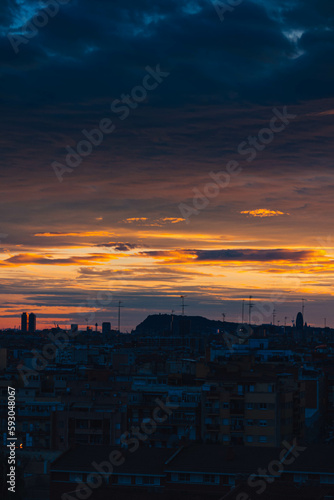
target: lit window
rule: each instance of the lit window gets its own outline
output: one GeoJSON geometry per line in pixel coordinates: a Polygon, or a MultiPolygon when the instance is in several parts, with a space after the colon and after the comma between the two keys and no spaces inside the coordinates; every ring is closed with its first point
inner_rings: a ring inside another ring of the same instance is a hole
{"type": "Polygon", "coordinates": [[[83,475],[78,473],[70,473],[69,477],[69,481],[71,482],[75,482],[79,483],[83,481],[83,475]]]}

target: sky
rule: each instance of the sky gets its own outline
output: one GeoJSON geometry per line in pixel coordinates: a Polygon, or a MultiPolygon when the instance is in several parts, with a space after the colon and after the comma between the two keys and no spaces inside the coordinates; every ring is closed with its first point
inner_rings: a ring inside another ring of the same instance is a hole
{"type": "Polygon", "coordinates": [[[333,211],[334,11],[333,0],[121,0],[53,0],[48,2],[5,0],[0,5],[0,53],[1,119],[0,328],[19,326],[21,311],[36,312],[38,328],[75,323],[91,325],[108,321],[116,328],[118,301],[122,301],[122,329],[130,331],[149,314],[181,312],[181,295],[185,295],[186,313],[231,321],[241,321],[241,301],[252,295],[254,322],[271,323],[274,308],[277,322],[291,324],[305,298],[305,319],[309,324],[334,326],[334,311],[332,305],[334,261],[333,211]]]}

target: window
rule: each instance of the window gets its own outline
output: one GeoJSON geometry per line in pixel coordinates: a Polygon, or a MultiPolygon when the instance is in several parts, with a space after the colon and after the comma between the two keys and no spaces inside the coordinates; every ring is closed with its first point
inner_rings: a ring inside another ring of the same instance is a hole
{"type": "Polygon", "coordinates": [[[118,484],[131,484],[131,476],[125,476],[127,475],[123,476],[119,475],[118,478],[118,484]]]}
{"type": "Polygon", "coordinates": [[[253,409],[254,406],[253,403],[247,403],[247,409],[253,409]]]}
{"type": "Polygon", "coordinates": [[[259,442],[263,443],[266,442],[267,442],[267,436],[259,436],[259,442]]]}
{"type": "Polygon", "coordinates": [[[246,421],[246,425],[251,426],[255,423],[254,422],[253,419],[249,419],[247,420],[246,421]]]}
{"type": "Polygon", "coordinates": [[[206,483],[217,484],[215,483],[219,482],[219,478],[217,476],[210,474],[205,474],[204,477],[204,482],[206,483]]]}
{"type": "Polygon", "coordinates": [[[253,385],[246,385],[245,388],[247,392],[254,392],[255,388],[255,386],[253,385]]]}
{"type": "Polygon", "coordinates": [[[83,480],[83,474],[77,473],[70,473],[69,476],[69,480],[70,482],[74,482],[81,483],[83,480]]]}
{"type": "Polygon", "coordinates": [[[246,442],[250,443],[253,442],[253,436],[249,435],[247,436],[246,437],[246,442]]]}
{"type": "Polygon", "coordinates": [[[243,386],[242,385],[238,385],[238,394],[243,394],[243,386]]]}
{"type": "Polygon", "coordinates": [[[224,442],[228,442],[229,440],[229,436],[227,435],[223,435],[223,440],[224,442]]]}
{"type": "Polygon", "coordinates": [[[223,419],[222,420],[222,424],[225,425],[229,425],[229,419],[225,418],[223,419]]]}
{"type": "Polygon", "coordinates": [[[222,407],[224,409],[228,409],[229,407],[229,403],[225,402],[223,402],[222,407]]]}
{"type": "MultiPolygon", "coordinates": [[[[88,486],[90,484],[94,487],[98,487],[100,483],[100,481],[96,474],[93,474],[89,477],[89,481],[87,481],[88,486]]],[[[103,476],[101,477],[105,478],[108,476],[103,476]]]]}
{"type": "Polygon", "coordinates": [[[334,484],[334,477],[333,473],[332,475],[327,474],[329,475],[320,475],[320,484],[334,484]]]}
{"type": "Polygon", "coordinates": [[[76,429],[88,429],[88,420],[81,419],[77,419],[79,420],[76,420],[76,429]]]}
{"type": "Polygon", "coordinates": [[[260,409],[266,410],[267,408],[267,403],[260,403],[259,406],[260,409]]]}
{"type": "Polygon", "coordinates": [[[298,474],[294,474],[294,482],[301,483],[306,482],[308,478],[308,475],[304,474],[300,474],[300,473],[298,474]]]}
{"type": "Polygon", "coordinates": [[[193,483],[202,483],[203,481],[203,476],[198,474],[191,474],[190,481],[193,483]]]}
{"type": "Polygon", "coordinates": [[[260,425],[258,426],[267,426],[267,420],[259,420],[258,424],[260,425]]]}
{"type": "Polygon", "coordinates": [[[156,477],[144,476],[137,476],[136,479],[136,484],[145,485],[160,485],[160,478],[156,477]]]}
{"type": "Polygon", "coordinates": [[[178,475],[178,478],[180,482],[190,482],[190,474],[182,473],[178,475]]]}
{"type": "Polygon", "coordinates": [[[102,444],[102,435],[95,435],[95,434],[90,436],[90,443],[93,444],[102,444]]]}

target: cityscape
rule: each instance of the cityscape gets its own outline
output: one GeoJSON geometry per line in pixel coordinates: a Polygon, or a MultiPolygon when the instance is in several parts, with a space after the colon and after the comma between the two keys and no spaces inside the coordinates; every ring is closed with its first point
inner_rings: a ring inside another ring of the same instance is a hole
{"type": "Polygon", "coordinates": [[[1,433],[7,440],[7,385],[16,387],[16,447],[20,457],[21,480],[25,485],[27,498],[54,500],[87,496],[98,499],[111,495],[121,499],[138,498],[207,498],[253,498],[256,493],[265,498],[279,498],[283,493],[294,498],[331,498],[334,486],[332,455],[334,440],[334,329],[327,327],[311,327],[304,322],[302,312],[298,312],[293,325],[233,323],[186,315],[182,314],[166,314],[150,315],[129,334],[111,328],[111,322],[104,322],[101,328],[73,324],[68,328],[36,329],[36,314],[23,312],[21,316],[21,331],[1,331],[0,367],[1,407],[1,433]]]}
{"type": "Polygon", "coordinates": [[[0,3],[0,180],[0,500],[334,500],[334,241],[333,224],[334,202],[333,127],[334,107],[334,1],[328,0],[5,0],[0,3]]]}

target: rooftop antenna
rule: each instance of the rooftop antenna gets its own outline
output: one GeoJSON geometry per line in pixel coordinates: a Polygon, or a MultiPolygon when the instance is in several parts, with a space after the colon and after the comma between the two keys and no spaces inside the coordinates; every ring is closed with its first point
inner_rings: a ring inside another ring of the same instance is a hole
{"type": "Polygon", "coordinates": [[[304,320],[304,314],[305,306],[304,302],[305,304],[305,300],[306,299],[302,298],[302,312],[303,318],[304,320]]]}
{"type": "Polygon", "coordinates": [[[244,298],[242,301],[242,324],[244,324],[244,298]]]}
{"type": "Polygon", "coordinates": [[[95,323],[95,331],[97,334],[97,331],[98,323],[95,323]]]}
{"type": "Polygon", "coordinates": [[[276,312],[275,308],[273,311],[273,326],[275,326],[276,312]]]}
{"type": "Polygon", "coordinates": [[[173,313],[176,311],[172,310],[171,313],[171,333],[173,333],[173,323],[174,317],[173,313]]]}
{"type": "Polygon", "coordinates": [[[225,322],[225,317],[226,317],[225,313],[222,313],[223,319],[223,325],[225,322]]]}
{"type": "Polygon", "coordinates": [[[182,314],[183,317],[184,315],[184,308],[188,306],[184,304],[184,300],[186,296],[182,295],[180,296],[181,300],[182,314]]]}
{"type": "Polygon", "coordinates": [[[118,304],[118,333],[120,334],[121,317],[121,308],[125,306],[120,305],[122,304],[122,301],[119,301],[118,304]]]}
{"type": "Polygon", "coordinates": [[[253,307],[253,305],[251,301],[252,300],[252,296],[249,296],[249,305],[248,318],[249,322],[248,320],[249,325],[251,325],[251,310],[253,307]]]}

